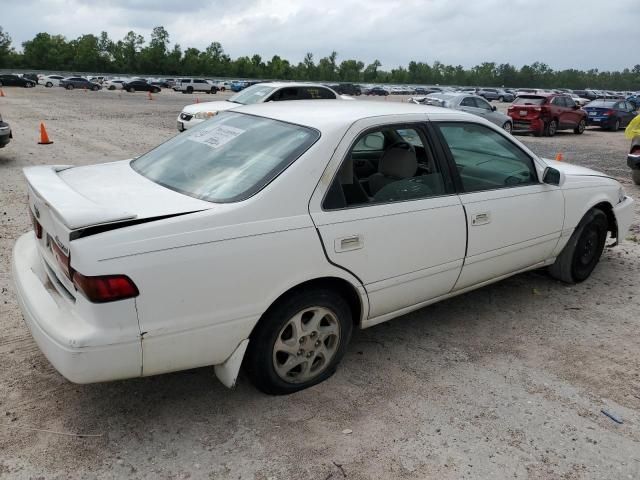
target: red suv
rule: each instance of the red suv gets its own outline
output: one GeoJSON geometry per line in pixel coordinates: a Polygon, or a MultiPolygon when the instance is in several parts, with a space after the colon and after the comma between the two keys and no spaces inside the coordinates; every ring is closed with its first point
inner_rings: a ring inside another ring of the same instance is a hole
{"type": "Polygon", "coordinates": [[[587,114],[569,96],[560,94],[528,94],[517,97],[509,108],[507,113],[513,119],[513,133],[532,133],[536,136],[553,136],[559,130],[573,129],[575,134],[582,134],[586,128],[587,120],[587,114]]]}

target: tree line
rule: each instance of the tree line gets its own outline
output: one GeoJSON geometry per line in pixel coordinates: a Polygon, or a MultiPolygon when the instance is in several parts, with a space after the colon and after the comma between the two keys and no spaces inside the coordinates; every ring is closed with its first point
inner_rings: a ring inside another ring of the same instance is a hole
{"type": "Polygon", "coordinates": [[[184,50],[179,44],[171,45],[169,34],[163,26],[154,27],[148,43],[143,36],[131,30],[121,40],[112,40],[104,30],[100,35],[86,34],[68,41],[64,36],[41,33],[22,43],[22,51],[15,51],[9,34],[0,25],[0,68],[174,76],[233,77],[239,78],[406,84],[475,85],[479,86],[592,88],[618,90],[640,90],[640,64],[618,71],[581,70],[575,69],[555,70],[539,61],[518,68],[508,63],[484,62],[471,68],[444,64],[440,62],[411,61],[408,65],[386,70],[378,59],[368,64],[354,59],[338,60],[338,53],[334,52],[317,60],[312,52],[307,53],[302,61],[295,64],[274,54],[271,59],[264,59],[258,54],[231,59],[219,42],[213,42],[203,50],[191,47],[184,50]]]}

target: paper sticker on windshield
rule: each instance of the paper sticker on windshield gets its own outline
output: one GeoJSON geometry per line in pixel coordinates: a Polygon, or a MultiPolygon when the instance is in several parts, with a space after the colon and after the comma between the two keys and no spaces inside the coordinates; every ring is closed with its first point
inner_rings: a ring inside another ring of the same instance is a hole
{"type": "Polygon", "coordinates": [[[205,129],[194,133],[189,136],[188,139],[194,141],[205,144],[211,148],[218,148],[229,142],[245,132],[244,130],[229,126],[218,126],[212,129],[205,129]]]}

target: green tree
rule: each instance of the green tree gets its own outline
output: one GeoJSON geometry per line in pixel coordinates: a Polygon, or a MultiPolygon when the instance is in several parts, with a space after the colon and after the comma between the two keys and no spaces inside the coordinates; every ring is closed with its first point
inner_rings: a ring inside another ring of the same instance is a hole
{"type": "Polygon", "coordinates": [[[4,32],[2,26],[0,26],[0,68],[6,67],[10,65],[11,58],[14,53],[12,46],[11,47],[12,42],[11,38],[8,33],[4,32]]]}

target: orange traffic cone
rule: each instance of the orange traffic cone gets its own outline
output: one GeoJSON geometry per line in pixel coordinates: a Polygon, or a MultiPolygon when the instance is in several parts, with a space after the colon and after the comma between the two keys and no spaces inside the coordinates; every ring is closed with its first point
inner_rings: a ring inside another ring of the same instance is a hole
{"type": "Polygon", "coordinates": [[[43,145],[51,144],[54,142],[49,139],[45,126],[43,122],[41,122],[40,125],[40,141],[37,143],[43,145]]]}
{"type": "Polygon", "coordinates": [[[4,91],[0,88],[0,97],[5,97],[5,95],[4,91]]]}
{"type": "Polygon", "coordinates": [[[148,100],[153,100],[152,94],[150,90],[148,93],[148,100]]]}
{"type": "Polygon", "coordinates": [[[559,152],[559,153],[556,154],[555,159],[557,161],[562,162],[563,160],[563,154],[559,152]]]}

